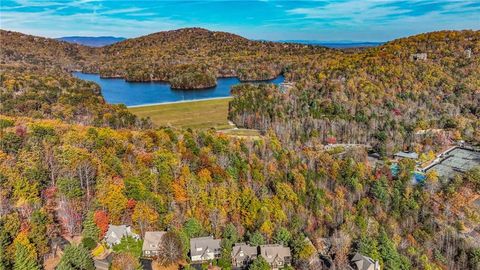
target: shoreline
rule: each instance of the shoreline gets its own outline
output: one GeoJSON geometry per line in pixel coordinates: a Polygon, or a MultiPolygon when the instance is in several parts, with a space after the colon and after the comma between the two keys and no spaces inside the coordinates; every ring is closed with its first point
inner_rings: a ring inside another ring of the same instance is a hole
{"type": "Polygon", "coordinates": [[[150,106],[166,105],[170,104],[185,103],[198,102],[212,100],[226,99],[230,99],[234,97],[233,96],[230,96],[226,97],[216,97],[200,99],[195,99],[176,101],[167,102],[151,103],[137,105],[125,106],[128,108],[151,107],[150,106]]]}

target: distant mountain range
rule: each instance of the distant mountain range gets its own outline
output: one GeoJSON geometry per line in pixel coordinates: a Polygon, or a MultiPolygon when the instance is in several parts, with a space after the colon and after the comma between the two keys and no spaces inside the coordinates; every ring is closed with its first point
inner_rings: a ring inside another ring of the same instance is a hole
{"type": "Polygon", "coordinates": [[[308,40],[280,40],[276,42],[292,43],[296,43],[312,45],[317,45],[332,48],[346,48],[367,47],[372,47],[379,46],[385,43],[386,42],[373,42],[351,41],[328,41],[308,40]]]}
{"type": "Polygon", "coordinates": [[[66,37],[56,38],[59,40],[65,41],[71,43],[75,43],[88,46],[95,47],[100,47],[113,44],[122,41],[126,39],[126,38],[121,37],[103,36],[96,37],[78,36],[68,36],[70,37],[66,37]]]}
{"type": "MultiPolygon", "coordinates": [[[[373,47],[381,45],[386,42],[372,42],[350,41],[329,41],[307,40],[279,40],[274,42],[291,43],[295,43],[313,45],[317,45],[332,48],[345,48],[368,47],[373,47]]],[[[127,39],[123,37],[101,36],[97,37],[79,36],[70,36],[58,38],[58,40],[94,47],[100,47],[110,45],[127,39]]]]}

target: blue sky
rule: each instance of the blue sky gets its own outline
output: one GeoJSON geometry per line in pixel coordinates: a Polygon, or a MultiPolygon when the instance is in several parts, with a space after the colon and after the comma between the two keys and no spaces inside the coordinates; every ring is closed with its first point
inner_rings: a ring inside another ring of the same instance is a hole
{"type": "Polygon", "coordinates": [[[57,37],[73,35],[99,36],[104,35],[134,37],[165,30],[196,26],[213,30],[233,32],[249,38],[274,40],[299,39],[329,41],[349,40],[354,41],[385,41],[424,32],[448,29],[480,29],[480,0],[467,1],[447,0],[416,0],[408,1],[386,0],[275,1],[271,0],[253,1],[182,1],[152,0],[148,1],[134,0],[115,1],[111,0],[48,0],[44,1],[32,0],[0,0],[0,28],[31,34],[50,37],[57,37]]]}

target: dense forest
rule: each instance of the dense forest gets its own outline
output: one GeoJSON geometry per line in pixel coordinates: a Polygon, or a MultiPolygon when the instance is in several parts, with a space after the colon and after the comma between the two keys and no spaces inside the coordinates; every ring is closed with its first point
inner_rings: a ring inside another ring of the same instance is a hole
{"type": "Polygon", "coordinates": [[[376,146],[379,153],[393,152],[395,147],[405,148],[411,146],[415,131],[433,128],[440,128],[460,132],[463,138],[480,142],[480,75],[480,31],[449,32],[445,31],[418,35],[389,42],[382,46],[326,59],[307,59],[294,65],[303,66],[303,70],[293,67],[287,79],[295,82],[295,86],[284,93],[271,85],[244,85],[236,87],[233,91],[235,99],[231,102],[230,117],[237,125],[265,130],[273,129],[284,142],[315,139],[325,142],[331,137],[340,142],[357,143],[369,143],[376,146]],[[426,53],[426,59],[415,59],[416,53],[426,53]]]}
{"type": "MultiPolygon", "coordinates": [[[[366,163],[366,154],[356,151],[339,158],[334,153],[308,150],[286,150],[272,133],[258,141],[237,140],[213,132],[164,129],[135,131],[65,124],[60,121],[1,117],[0,168],[1,264],[4,269],[16,266],[24,249],[29,251],[26,258],[38,266],[50,251],[51,240],[61,235],[83,235],[84,242],[101,240],[106,224],[132,224],[137,231],[169,229],[179,235],[186,251],[190,237],[212,234],[219,237],[233,230],[235,239],[243,239],[255,244],[278,242],[289,245],[293,251],[295,268],[308,268],[308,259],[313,252],[304,241],[307,235],[319,248],[328,243],[326,251],[337,269],[345,269],[351,249],[357,249],[382,262],[386,269],[432,269],[436,268],[463,269],[478,267],[480,250],[464,238],[462,231],[467,224],[460,224],[457,215],[470,213],[472,222],[478,222],[479,215],[471,211],[456,194],[462,189],[462,194],[480,192],[480,171],[476,170],[436,189],[428,188],[435,183],[434,175],[426,187],[410,185],[410,174],[413,164],[408,162],[401,163],[401,173],[393,179],[387,167],[373,167],[366,163]]],[[[224,245],[225,255],[217,264],[229,268],[231,246],[224,245]]]]}
{"type": "MultiPolygon", "coordinates": [[[[479,143],[480,33],[471,31],[430,33],[393,41],[379,47],[345,52],[310,46],[251,41],[234,35],[200,29],[181,29],[129,40],[98,49],[1,30],[0,70],[0,269],[39,269],[53,257],[62,239],[68,240],[56,269],[94,269],[92,256],[110,224],[130,224],[139,235],[151,230],[167,230],[180,243],[178,252],[164,262],[181,264],[188,270],[189,238],[211,235],[222,238],[222,257],[213,263],[225,269],[231,269],[230,253],[234,242],[246,242],[251,244],[278,243],[292,248],[293,269],[346,269],[352,254],[358,251],[380,262],[383,269],[480,269],[480,246],[477,229],[480,222],[480,210],[471,204],[480,193],[480,169],[475,168],[448,181],[428,172],[424,184],[411,185],[415,161],[400,160],[398,173],[393,176],[389,161],[370,162],[365,147],[325,148],[322,144],[339,142],[366,143],[383,155],[401,148],[413,148],[421,154],[441,146],[447,139],[438,137],[417,141],[413,135],[419,130],[442,128],[453,139],[479,143]],[[152,128],[148,119],[138,119],[122,105],[108,105],[102,97],[98,85],[73,78],[68,72],[79,69],[132,80],[169,80],[179,88],[210,86],[218,76],[239,76],[242,80],[263,79],[283,73],[294,86],[283,91],[274,85],[243,85],[232,89],[234,98],[230,104],[230,118],[241,126],[260,129],[265,133],[257,139],[236,138],[210,130],[177,129],[172,127],[152,128]],[[310,262],[319,252],[322,264],[310,262]]],[[[140,266],[141,241],[125,238],[114,249],[111,269],[136,269],[140,266]]],[[[254,264],[249,269],[266,269],[254,264]]]]}
{"type": "Polygon", "coordinates": [[[115,105],[107,104],[101,95],[99,86],[94,83],[81,80],[72,77],[59,71],[53,72],[40,72],[27,69],[23,70],[12,68],[7,68],[2,70],[0,77],[0,113],[7,115],[17,115],[28,116],[36,118],[47,118],[58,119],[73,123],[78,123],[87,125],[104,126],[108,126],[116,128],[133,128],[137,127],[150,126],[148,119],[139,119],[134,115],[128,111],[124,105],[115,105]]]}

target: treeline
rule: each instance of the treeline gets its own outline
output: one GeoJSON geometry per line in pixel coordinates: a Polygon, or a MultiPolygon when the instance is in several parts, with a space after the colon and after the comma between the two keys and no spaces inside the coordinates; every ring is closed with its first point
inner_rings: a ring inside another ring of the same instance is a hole
{"type": "Polygon", "coordinates": [[[230,105],[230,119],[240,126],[265,130],[273,129],[283,141],[305,141],[313,138],[325,142],[327,138],[334,137],[338,142],[363,143],[370,143],[376,146],[378,151],[383,153],[392,151],[394,147],[407,147],[411,145],[415,130],[434,128],[441,128],[460,131],[464,139],[480,141],[479,125],[480,109],[480,79],[478,75],[480,71],[480,31],[442,31],[396,40],[379,47],[324,59],[318,58],[307,58],[293,65],[286,79],[295,82],[295,86],[285,93],[272,86],[264,85],[240,85],[233,90],[234,98],[230,105]],[[427,60],[415,59],[415,53],[427,53],[427,60]]]}
{"type": "MultiPolygon", "coordinates": [[[[454,209],[469,207],[458,202],[451,196],[461,189],[479,192],[480,171],[475,171],[442,188],[432,190],[410,185],[413,163],[401,162],[399,178],[392,179],[388,165],[373,168],[366,161],[365,152],[347,151],[341,159],[329,152],[285,148],[273,133],[254,141],[237,140],[214,132],[164,129],[152,130],[118,130],[66,124],[58,120],[37,120],[2,116],[0,122],[0,269],[26,269],[19,266],[26,264],[37,267],[51,254],[58,237],[83,236],[81,247],[69,247],[60,265],[79,264],[91,265],[89,252],[102,238],[109,224],[129,224],[141,235],[147,230],[169,230],[182,240],[183,251],[181,257],[186,258],[189,237],[209,235],[257,244],[268,243],[282,243],[292,248],[295,269],[322,269],[320,265],[309,266],[308,260],[316,254],[305,240],[306,235],[318,250],[328,258],[335,269],[345,269],[350,254],[357,250],[380,261],[385,269],[474,269],[480,265],[480,251],[460,235],[462,229],[457,223],[458,219],[447,209],[437,208],[437,201],[449,202],[454,209]]],[[[125,238],[124,248],[117,249],[114,260],[138,261],[138,245],[125,238]]],[[[230,266],[230,242],[223,245],[224,255],[215,263],[227,270],[230,266]]]]}

